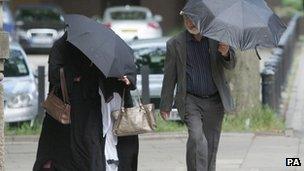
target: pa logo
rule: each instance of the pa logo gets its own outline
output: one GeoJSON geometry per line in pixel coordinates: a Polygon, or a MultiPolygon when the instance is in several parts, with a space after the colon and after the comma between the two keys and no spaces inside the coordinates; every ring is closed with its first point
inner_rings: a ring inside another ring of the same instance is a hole
{"type": "Polygon", "coordinates": [[[301,163],[299,158],[286,158],[286,166],[301,166],[301,163]]]}

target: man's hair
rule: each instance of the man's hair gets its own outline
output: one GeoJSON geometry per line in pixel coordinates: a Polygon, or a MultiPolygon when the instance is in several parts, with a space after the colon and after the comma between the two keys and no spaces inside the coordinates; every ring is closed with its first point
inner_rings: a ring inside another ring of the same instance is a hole
{"type": "Polygon", "coordinates": [[[182,15],[184,19],[190,19],[190,17],[185,14],[184,11],[180,11],[179,15],[180,13],[181,17],[182,15]]]}
{"type": "Polygon", "coordinates": [[[182,16],[184,20],[188,20],[192,21],[190,17],[184,14],[182,14],[182,16]]]}

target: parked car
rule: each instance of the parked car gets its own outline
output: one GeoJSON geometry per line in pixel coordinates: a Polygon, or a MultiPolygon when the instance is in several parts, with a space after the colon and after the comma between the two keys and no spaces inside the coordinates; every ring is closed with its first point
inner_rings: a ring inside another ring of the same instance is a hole
{"type": "Polygon", "coordinates": [[[61,9],[55,6],[43,5],[28,5],[26,6],[20,6],[16,11],[15,17],[17,28],[17,35],[19,42],[25,50],[46,49],[50,49],[55,41],[61,37],[64,33],[65,23],[64,24],[63,12],[61,9]]]}
{"type": "Polygon", "coordinates": [[[5,61],[4,68],[4,75],[5,77],[3,81],[4,89],[4,112],[5,122],[11,123],[15,122],[28,121],[33,121],[38,113],[38,96],[37,87],[34,76],[31,70],[28,65],[27,57],[24,51],[20,45],[16,44],[10,44],[10,54],[9,58],[5,61]]]}
{"type": "Polygon", "coordinates": [[[123,39],[126,41],[130,41],[134,39],[143,39],[158,38],[162,37],[162,29],[158,23],[162,21],[162,17],[158,15],[153,16],[151,11],[147,8],[143,7],[131,6],[123,6],[119,7],[112,7],[105,10],[103,18],[103,22],[106,26],[110,28],[123,39]]]}
{"type": "MultiPolygon", "coordinates": [[[[154,39],[140,40],[136,40],[132,42],[128,43],[134,51],[138,71],[137,82],[137,87],[140,92],[141,92],[142,88],[142,79],[140,74],[140,70],[143,64],[148,64],[150,69],[149,82],[150,96],[151,102],[155,104],[157,109],[158,107],[159,109],[160,97],[162,88],[162,84],[164,76],[164,64],[166,52],[166,42],[169,38],[167,37],[163,37],[165,38],[154,39]]],[[[178,115],[177,109],[174,108],[171,113],[170,120],[180,120],[179,116],[178,115]]],[[[133,94],[135,93],[137,92],[133,92],[133,94]]]]}
{"type": "Polygon", "coordinates": [[[14,18],[12,14],[11,9],[10,10],[9,5],[7,1],[4,1],[3,4],[3,27],[4,31],[8,32],[10,36],[11,41],[12,40],[15,39],[15,23],[14,18]]]}

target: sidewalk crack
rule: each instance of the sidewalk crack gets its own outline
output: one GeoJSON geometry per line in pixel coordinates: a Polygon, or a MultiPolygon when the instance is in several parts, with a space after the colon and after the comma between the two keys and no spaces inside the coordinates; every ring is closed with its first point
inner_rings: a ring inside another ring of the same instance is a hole
{"type": "Polygon", "coordinates": [[[256,138],[256,136],[255,134],[252,138],[248,148],[244,157],[241,164],[240,163],[240,168],[243,168],[245,162],[247,157],[248,157],[249,153],[254,142],[256,138]]]}

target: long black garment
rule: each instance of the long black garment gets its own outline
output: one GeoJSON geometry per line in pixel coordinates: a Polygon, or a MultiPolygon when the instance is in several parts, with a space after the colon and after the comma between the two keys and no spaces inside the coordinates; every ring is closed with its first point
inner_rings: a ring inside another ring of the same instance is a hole
{"type": "Polygon", "coordinates": [[[71,125],[63,125],[54,120],[47,113],[44,120],[38,148],[37,157],[33,170],[38,171],[42,170],[42,167],[46,161],[51,160],[56,170],[61,171],[101,171],[105,170],[104,159],[104,146],[102,136],[102,122],[100,98],[98,91],[98,81],[101,74],[97,68],[88,61],[80,51],[66,41],[66,35],[54,44],[49,57],[49,71],[50,91],[54,88],[57,96],[62,97],[60,90],[59,68],[64,67],[71,104],[71,125]],[[80,78],[80,81],[75,81],[75,78],[80,78]]]}
{"type": "Polygon", "coordinates": [[[137,171],[138,163],[139,144],[138,136],[136,135],[134,136],[118,137],[118,142],[117,149],[119,160],[119,164],[118,171],[137,171]]]}

